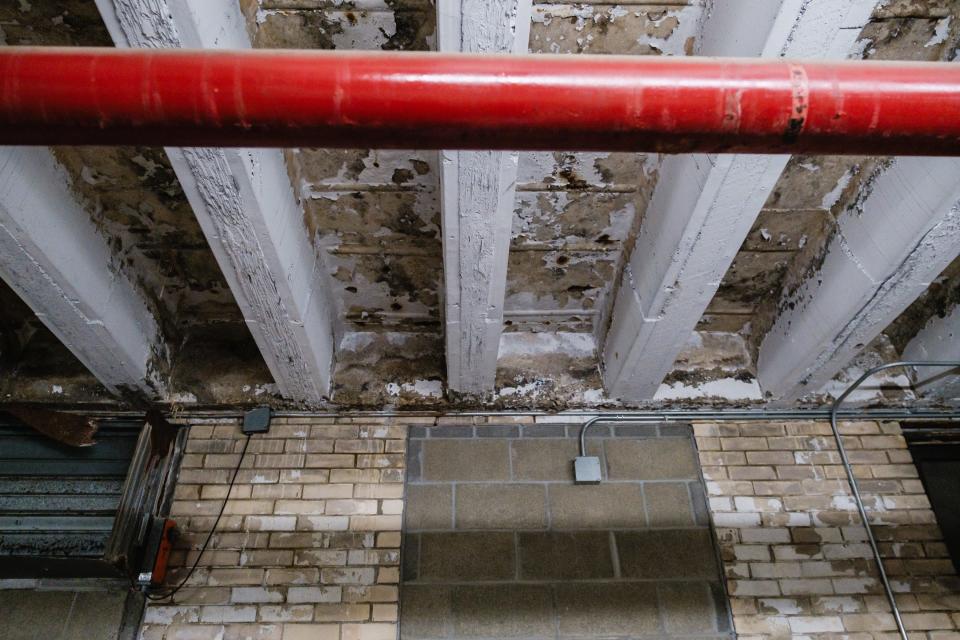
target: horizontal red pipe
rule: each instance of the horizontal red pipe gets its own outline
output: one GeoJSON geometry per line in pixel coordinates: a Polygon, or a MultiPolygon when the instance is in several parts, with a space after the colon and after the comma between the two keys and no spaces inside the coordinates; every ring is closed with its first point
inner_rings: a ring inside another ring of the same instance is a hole
{"type": "Polygon", "coordinates": [[[0,49],[0,144],[134,144],[180,146],[262,146],[295,147],[608,150],[617,151],[960,155],[960,64],[855,62],[830,64],[751,60],[594,56],[487,56],[397,53],[286,51],[220,52],[8,47],[0,49]]]}

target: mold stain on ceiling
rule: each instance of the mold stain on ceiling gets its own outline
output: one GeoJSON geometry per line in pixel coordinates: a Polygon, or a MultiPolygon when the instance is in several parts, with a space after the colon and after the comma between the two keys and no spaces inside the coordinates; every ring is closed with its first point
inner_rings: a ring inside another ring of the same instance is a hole
{"type": "MultiPolygon", "coordinates": [[[[288,149],[284,152],[292,186],[303,207],[303,232],[311,238],[326,271],[320,275],[335,293],[339,350],[334,377],[334,401],[342,406],[439,406],[446,402],[442,291],[443,265],[438,156],[436,151],[288,149]]],[[[520,153],[495,406],[559,408],[605,404],[596,347],[603,342],[615,293],[658,177],[659,157],[632,153],[520,153]]],[[[147,297],[170,343],[178,346],[170,365],[175,387],[197,402],[254,401],[271,396],[270,377],[162,148],[61,148],[54,150],[94,221],[114,250],[116,268],[129,276],[147,297]]],[[[793,157],[662,390],[682,400],[754,402],[756,390],[754,359],[758,342],[793,285],[818,265],[840,212],[856,205],[876,159],[856,157],[793,157]]],[[[254,47],[426,51],[436,49],[436,8],[434,0],[240,0],[254,47]]],[[[528,50],[535,54],[696,55],[699,30],[710,2],[695,0],[685,3],[534,3],[528,50]]],[[[957,0],[894,0],[885,4],[860,35],[862,57],[869,59],[945,60],[955,58],[960,10],[957,0]]],[[[93,2],[80,0],[5,3],[0,9],[1,36],[11,45],[111,45],[93,2]]],[[[53,368],[22,366],[22,355],[33,349],[35,363],[58,362],[78,380],[76,396],[102,397],[95,384],[24,305],[10,301],[0,318],[1,363],[23,373],[21,387],[3,387],[7,394],[25,390],[53,368]]],[[[940,283],[898,320],[871,353],[899,350],[912,333],[953,298],[955,274],[949,269],[940,283]]],[[[0,303],[13,294],[0,289],[0,303]]]]}

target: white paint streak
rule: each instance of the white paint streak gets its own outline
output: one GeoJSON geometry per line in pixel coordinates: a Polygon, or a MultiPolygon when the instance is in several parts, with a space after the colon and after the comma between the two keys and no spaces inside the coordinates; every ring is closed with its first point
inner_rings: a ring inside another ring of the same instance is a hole
{"type": "MultiPolygon", "coordinates": [[[[477,396],[488,395],[493,391],[498,347],[502,328],[507,266],[519,158],[516,153],[485,151],[440,151],[445,288],[446,349],[449,388],[454,391],[477,396]]],[[[532,0],[441,0],[437,5],[440,51],[527,53],[532,0]]]]}
{"type": "Polygon", "coordinates": [[[0,148],[0,275],[73,354],[112,392],[136,390],[152,397],[162,396],[165,387],[155,365],[167,363],[168,354],[151,311],[131,281],[113,267],[114,258],[104,238],[97,232],[86,211],[71,192],[67,174],[46,148],[0,148]]]}
{"type": "MultiPolygon", "coordinates": [[[[665,156],[654,195],[643,221],[634,251],[624,272],[603,351],[604,380],[609,396],[631,402],[653,397],[718,288],[721,281],[789,160],[787,156],[719,155],[665,156]]],[[[715,56],[808,57],[847,57],[859,30],[850,28],[855,23],[865,23],[877,0],[731,0],[714,4],[704,21],[699,54],[715,56]]]]}
{"type": "Polygon", "coordinates": [[[529,356],[541,356],[555,354],[561,354],[570,358],[594,358],[596,349],[596,343],[591,333],[564,332],[538,333],[528,332],[510,332],[502,335],[498,354],[498,358],[517,358],[529,356]]]}
{"type": "Polygon", "coordinates": [[[768,335],[763,339],[758,359],[759,376],[764,392],[788,401],[818,390],[917,298],[960,252],[960,188],[955,177],[960,174],[960,160],[951,158],[900,158],[883,167],[872,177],[869,194],[858,209],[845,212],[838,220],[838,230],[828,246],[822,266],[780,303],[781,311],[768,335]]]}
{"type": "Polygon", "coordinates": [[[826,210],[831,210],[839,201],[844,191],[848,187],[853,175],[853,171],[848,168],[840,178],[834,188],[824,196],[821,203],[821,207],[826,210]]]}
{"type": "MultiPolygon", "coordinates": [[[[336,331],[328,273],[321,255],[314,250],[303,226],[301,208],[294,195],[280,149],[249,150],[242,149],[168,148],[166,152],[266,363],[282,395],[295,400],[318,403],[324,400],[330,385],[336,331]]],[[[206,0],[201,3],[182,0],[96,0],[116,45],[152,48],[250,48],[243,17],[235,0],[206,0]]]]}
{"type": "Polygon", "coordinates": [[[763,399],[757,380],[745,381],[729,378],[714,380],[709,380],[693,386],[689,386],[681,382],[661,385],[654,396],[655,401],[669,400],[708,399],[713,398],[728,401],[753,401],[763,399]]]}
{"type": "Polygon", "coordinates": [[[923,45],[927,48],[942,44],[946,41],[949,34],[951,19],[950,15],[945,18],[938,21],[935,27],[935,32],[928,42],[923,45]]]}

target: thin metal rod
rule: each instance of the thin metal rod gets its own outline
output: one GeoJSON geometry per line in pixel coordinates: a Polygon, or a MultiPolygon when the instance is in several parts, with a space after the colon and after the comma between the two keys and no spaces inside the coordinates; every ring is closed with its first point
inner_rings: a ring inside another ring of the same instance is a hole
{"type": "MultiPolygon", "coordinates": [[[[611,416],[631,417],[638,421],[786,421],[825,421],[830,419],[830,409],[805,409],[793,410],[771,409],[738,410],[720,409],[668,409],[659,411],[647,410],[626,410],[611,412],[611,416]]],[[[274,417],[345,417],[396,418],[429,416],[492,417],[523,416],[544,418],[554,416],[562,418],[580,417],[590,419],[604,416],[606,411],[579,409],[556,413],[540,410],[469,411],[391,410],[312,411],[279,408],[274,413],[274,417]]],[[[953,409],[923,409],[893,408],[889,409],[851,409],[838,411],[838,416],[850,419],[882,421],[887,420],[960,421],[960,411],[953,409]]],[[[242,417],[247,408],[231,408],[217,409],[201,406],[195,409],[180,408],[176,415],[185,419],[226,418],[242,417]]],[[[64,405],[62,411],[77,411],[93,417],[142,416],[144,412],[109,409],[101,405],[64,405]]]]}
{"type": "Polygon", "coordinates": [[[598,416],[591,419],[584,423],[580,432],[580,456],[584,457],[587,456],[586,449],[586,435],[589,427],[597,423],[632,423],[651,424],[666,423],[671,421],[671,417],[663,416],[634,417],[623,415],[615,415],[611,416],[598,416]]]}
{"type": "Polygon", "coordinates": [[[0,47],[0,144],[219,146],[545,150],[741,153],[895,155],[960,155],[960,66],[954,64],[876,61],[826,62],[650,56],[513,56],[395,52],[123,50],[102,48],[0,47]]]}
{"type": "Polygon", "coordinates": [[[960,361],[933,362],[929,361],[900,361],[871,368],[862,375],[843,392],[833,403],[830,413],[831,428],[851,490],[871,548],[888,601],[900,635],[903,640],[908,640],[907,632],[904,626],[899,608],[891,585],[860,493],[859,486],[852,469],[837,423],[837,417],[841,405],[867,378],[885,369],[904,367],[942,367],[955,368],[960,367],[960,361]]]}

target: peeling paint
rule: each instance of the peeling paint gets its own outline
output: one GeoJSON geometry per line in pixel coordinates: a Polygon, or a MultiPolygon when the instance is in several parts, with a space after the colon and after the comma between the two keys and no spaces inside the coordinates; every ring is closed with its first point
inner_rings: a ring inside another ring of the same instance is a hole
{"type": "Polygon", "coordinates": [[[924,45],[924,49],[945,43],[950,33],[950,26],[952,17],[949,16],[936,22],[933,35],[924,45]]]}

